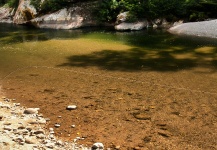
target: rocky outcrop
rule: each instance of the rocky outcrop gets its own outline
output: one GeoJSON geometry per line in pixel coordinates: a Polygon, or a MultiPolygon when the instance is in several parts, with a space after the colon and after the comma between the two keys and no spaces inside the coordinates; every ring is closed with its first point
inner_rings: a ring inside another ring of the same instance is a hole
{"type": "Polygon", "coordinates": [[[16,24],[25,24],[29,22],[30,20],[34,19],[37,14],[37,12],[35,8],[31,5],[30,4],[30,0],[20,0],[20,2],[16,12],[14,16],[13,21],[16,24]]]}
{"type": "Polygon", "coordinates": [[[92,5],[95,3],[88,3],[76,5],[73,7],[68,8],[64,8],[56,12],[39,17],[31,20],[31,22],[35,27],[42,28],[62,29],[74,29],[89,26],[95,26],[97,25],[97,21],[94,18],[90,12],[91,12],[92,5]]]}
{"type": "Polygon", "coordinates": [[[14,12],[15,9],[7,7],[0,7],[0,22],[3,23],[12,23],[13,22],[13,18],[15,11],[14,12]]]}
{"type": "Polygon", "coordinates": [[[120,31],[133,30],[141,30],[147,26],[147,21],[140,21],[142,22],[128,23],[124,23],[126,22],[120,23],[120,24],[115,26],[115,29],[120,31]]]}
{"type": "Polygon", "coordinates": [[[217,38],[217,19],[215,19],[215,20],[199,22],[184,23],[180,25],[175,26],[169,29],[168,31],[175,34],[180,34],[189,35],[205,37],[217,38]]]}
{"type": "Polygon", "coordinates": [[[116,24],[118,25],[115,25],[115,29],[120,31],[133,30],[140,30],[146,27],[147,27],[148,23],[148,21],[146,20],[134,22],[127,22],[128,12],[122,12],[124,13],[120,13],[117,17],[116,24]]]}

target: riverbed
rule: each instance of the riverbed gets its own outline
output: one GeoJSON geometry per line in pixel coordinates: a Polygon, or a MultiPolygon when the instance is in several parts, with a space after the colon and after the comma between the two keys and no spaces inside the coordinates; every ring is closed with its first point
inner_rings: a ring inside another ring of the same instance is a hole
{"type": "Polygon", "coordinates": [[[7,97],[14,98],[23,105],[27,107],[40,107],[40,112],[47,118],[51,118],[46,128],[53,127],[55,123],[60,123],[60,127],[55,129],[56,136],[72,141],[77,136],[85,138],[81,143],[88,144],[101,141],[107,147],[120,147],[124,149],[130,148],[153,149],[216,149],[217,109],[217,72],[217,43],[216,39],[173,35],[161,30],[147,30],[132,32],[117,32],[110,29],[99,29],[59,30],[44,30],[4,24],[0,24],[0,83],[7,97]],[[70,111],[65,109],[69,105],[76,105],[78,109],[70,111]]]}

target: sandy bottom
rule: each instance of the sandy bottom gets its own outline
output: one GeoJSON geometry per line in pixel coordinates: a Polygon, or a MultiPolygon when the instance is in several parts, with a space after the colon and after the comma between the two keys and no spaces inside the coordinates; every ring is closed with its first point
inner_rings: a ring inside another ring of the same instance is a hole
{"type": "Polygon", "coordinates": [[[81,68],[83,67],[73,67],[51,68],[40,67],[36,68],[30,68],[18,72],[7,77],[3,82],[3,90],[8,98],[16,98],[16,101],[27,107],[40,107],[40,111],[45,117],[50,118],[47,128],[54,127],[55,122],[62,125],[54,130],[57,136],[64,139],[71,140],[78,136],[86,138],[80,143],[90,145],[96,142],[102,142],[105,147],[127,149],[180,149],[211,150],[217,149],[216,143],[217,135],[217,73],[207,68],[201,68],[197,67],[187,70],[170,72],[152,71],[147,70],[130,72],[101,70],[95,67],[81,68]],[[77,110],[66,110],[67,105],[77,105],[77,110]],[[74,129],[71,125],[75,125],[74,129]]]}

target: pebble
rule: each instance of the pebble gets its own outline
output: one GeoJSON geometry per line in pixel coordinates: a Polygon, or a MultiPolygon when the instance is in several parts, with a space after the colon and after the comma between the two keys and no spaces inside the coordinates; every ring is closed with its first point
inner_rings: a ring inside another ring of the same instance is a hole
{"type": "Polygon", "coordinates": [[[37,130],[32,133],[36,134],[44,134],[44,130],[40,129],[41,130],[37,130]]]}
{"type": "Polygon", "coordinates": [[[57,123],[54,125],[56,128],[59,128],[61,125],[57,123]]]}
{"type": "MultiPolygon", "coordinates": [[[[45,119],[42,114],[38,114],[38,112],[39,108],[28,108],[26,109],[23,107],[18,103],[12,103],[10,99],[5,98],[2,102],[0,98],[0,108],[4,108],[0,110],[0,149],[2,149],[2,145],[1,141],[5,141],[3,146],[7,145],[7,146],[6,150],[8,147],[14,149],[32,149],[36,150],[43,149],[58,149],[60,150],[71,149],[75,148],[72,146],[75,146],[82,150],[90,150],[91,148],[81,146],[76,143],[73,143],[73,141],[69,142],[70,143],[63,142],[55,137],[54,130],[53,128],[49,128],[48,132],[44,131],[46,121],[49,121],[49,118],[45,119]],[[13,113],[10,112],[13,111],[13,113]]],[[[60,127],[60,123],[56,123],[54,127],[60,127]]],[[[76,106],[72,107],[70,108],[76,109],[76,106]]],[[[83,139],[78,137],[77,137],[76,139],[83,139]]]]}
{"type": "Polygon", "coordinates": [[[12,129],[11,127],[6,126],[2,129],[9,131],[13,130],[12,129]]]}
{"type": "Polygon", "coordinates": [[[54,143],[48,143],[45,145],[48,149],[49,148],[53,149],[54,147],[54,143]]]}
{"type": "Polygon", "coordinates": [[[35,136],[40,139],[45,139],[45,135],[43,134],[39,134],[35,136]]]}
{"type": "Polygon", "coordinates": [[[30,144],[36,144],[36,140],[33,136],[32,138],[28,137],[26,138],[25,139],[25,143],[30,144]]]}
{"type": "Polygon", "coordinates": [[[69,110],[74,110],[78,107],[75,105],[69,105],[69,107],[68,105],[66,109],[69,110]]]}
{"type": "Polygon", "coordinates": [[[24,114],[37,114],[39,110],[39,108],[26,108],[28,109],[24,110],[24,114]]]}
{"type": "Polygon", "coordinates": [[[93,150],[103,150],[104,149],[104,145],[102,143],[98,142],[96,143],[94,143],[92,147],[93,150]]]}

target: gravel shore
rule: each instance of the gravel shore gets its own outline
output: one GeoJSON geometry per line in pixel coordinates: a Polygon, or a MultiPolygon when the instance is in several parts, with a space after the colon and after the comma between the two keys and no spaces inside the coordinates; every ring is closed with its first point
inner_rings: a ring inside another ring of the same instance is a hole
{"type": "Polygon", "coordinates": [[[43,115],[38,113],[39,108],[27,108],[20,106],[20,103],[16,103],[16,99],[9,99],[3,96],[0,100],[0,145],[1,149],[8,150],[42,150],[47,149],[70,150],[90,150],[91,148],[86,147],[77,143],[77,141],[82,140],[82,139],[78,137],[74,139],[71,143],[62,141],[57,139],[54,131],[52,127],[48,131],[44,128],[49,119],[43,118],[43,115]]]}
{"type": "Polygon", "coordinates": [[[190,35],[204,37],[217,38],[217,19],[209,21],[196,22],[186,23],[172,27],[169,30],[169,32],[176,34],[179,34],[190,35]]]}

